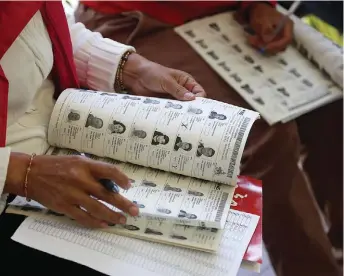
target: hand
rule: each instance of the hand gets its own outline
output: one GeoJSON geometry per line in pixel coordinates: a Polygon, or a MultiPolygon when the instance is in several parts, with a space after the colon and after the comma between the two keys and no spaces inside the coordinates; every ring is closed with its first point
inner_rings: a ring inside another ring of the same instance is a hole
{"type": "Polygon", "coordinates": [[[277,36],[273,39],[272,35],[275,29],[283,17],[283,15],[277,11],[274,7],[266,3],[253,3],[249,15],[249,23],[251,28],[255,31],[255,35],[249,37],[248,42],[254,47],[259,49],[264,48],[266,53],[270,54],[274,54],[278,52],[284,51],[288,45],[292,42],[293,36],[293,22],[288,18],[283,28],[277,36]]]}
{"type": "MultiPolygon", "coordinates": [[[[136,205],[120,195],[108,191],[96,180],[104,178],[110,179],[116,182],[121,187],[126,189],[130,187],[129,180],[116,166],[79,156],[46,156],[42,155],[34,158],[28,178],[28,196],[39,203],[56,212],[67,215],[87,227],[107,227],[109,223],[116,224],[124,224],[126,221],[124,215],[113,211],[95,199],[96,198],[112,205],[133,216],[138,215],[138,209],[136,205]]],[[[17,153],[12,153],[11,155],[5,187],[5,192],[13,193],[19,195],[23,195],[23,185],[29,156],[17,153]]]]}
{"type": "Polygon", "coordinates": [[[194,79],[194,78],[185,72],[165,67],[156,63],[150,61],[135,53],[132,53],[129,57],[123,69],[123,80],[125,87],[137,95],[146,96],[158,96],[158,94],[168,94],[179,100],[182,100],[186,101],[195,99],[195,97],[205,97],[206,95],[204,90],[194,79]]]}

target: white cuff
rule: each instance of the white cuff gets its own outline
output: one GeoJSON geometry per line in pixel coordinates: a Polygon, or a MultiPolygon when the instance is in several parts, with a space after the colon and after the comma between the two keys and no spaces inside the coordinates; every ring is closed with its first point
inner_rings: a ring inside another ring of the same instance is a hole
{"type": "Polygon", "coordinates": [[[92,32],[86,29],[83,24],[78,23],[71,26],[71,34],[74,53],[74,58],[76,66],[78,77],[81,85],[96,90],[111,92],[113,92],[116,73],[120,61],[125,52],[130,51],[135,52],[135,48],[104,38],[98,33],[92,32]]]}
{"type": "Polygon", "coordinates": [[[7,172],[9,161],[11,151],[9,147],[4,147],[6,148],[0,148],[0,196],[1,194],[0,201],[0,214],[2,213],[6,205],[7,196],[9,195],[5,194],[2,194],[4,187],[7,175],[7,172]]]}

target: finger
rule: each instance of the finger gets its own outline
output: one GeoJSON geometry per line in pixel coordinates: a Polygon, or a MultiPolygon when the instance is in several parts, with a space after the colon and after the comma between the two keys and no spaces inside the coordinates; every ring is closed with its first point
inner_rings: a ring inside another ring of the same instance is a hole
{"type": "MultiPolygon", "coordinates": [[[[96,183],[88,184],[87,187],[87,192],[98,199],[103,201],[111,205],[116,207],[124,212],[129,214],[132,216],[136,216],[139,214],[139,210],[137,206],[131,201],[127,199],[121,195],[117,193],[111,192],[107,190],[101,185],[100,184],[95,182],[96,183]]],[[[96,208],[98,206],[93,203],[89,203],[96,208]]],[[[88,200],[83,197],[82,200],[88,202],[90,202],[88,200]]],[[[85,206],[80,202],[79,204],[83,206],[85,206]]],[[[87,194],[86,197],[88,197],[87,194]]]]}
{"type": "Polygon", "coordinates": [[[186,101],[193,100],[195,99],[195,95],[177,82],[175,79],[171,78],[172,79],[166,80],[166,81],[163,88],[165,93],[171,94],[175,99],[186,101]]]}
{"type": "Polygon", "coordinates": [[[280,36],[276,39],[270,43],[266,46],[266,50],[272,53],[276,53],[282,51],[292,42],[293,36],[293,23],[290,21],[288,21],[284,27],[280,36]]]}
{"type": "MultiPolygon", "coordinates": [[[[87,212],[91,214],[91,216],[98,219],[106,222],[110,222],[116,224],[124,224],[126,223],[126,219],[124,215],[118,212],[113,211],[109,207],[95,199],[85,194],[86,195],[80,196],[79,201],[77,204],[81,206],[87,210],[87,212]]],[[[109,203],[112,205],[114,204],[109,203]]]]}
{"type": "Polygon", "coordinates": [[[96,218],[92,217],[90,214],[83,210],[75,206],[76,207],[72,207],[65,212],[67,216],[68,216],[75,220],[86,227],[93,228],[103,228],[108,227],[108,224],[105,222],[96,218]]]}
{"type": "Polygon", "coordinates": [[[273,34],[274,30],[274,25],[273,21],[269,19],[269,20],[258,20],[253,24],[252,25],[252,29],[253,29],[255,34],[260,37],[261,40],[266,43],[267,42],[271,39],[271,35],[273,34]]]}
{"type": "Polygon", "coordinates": [[[96,180],[99,179],[108,179],[112,180],[117,184],[124,189],[128,189],[131,185],[127,176],[122,172],[121,172],[117,166],[107,163],[98,161],[90,160],[89,161],[88,165],[92,175],[96,180]]]}
{"type": "Polygon", "coordinates": [[[192,77],[191,76],[186,74],[187,75],[182,75],[185,77],[180,77],[178,83],[189,91],[199,97],[205,97],[206,95],[205,91],[201,85],[192,77]]]}

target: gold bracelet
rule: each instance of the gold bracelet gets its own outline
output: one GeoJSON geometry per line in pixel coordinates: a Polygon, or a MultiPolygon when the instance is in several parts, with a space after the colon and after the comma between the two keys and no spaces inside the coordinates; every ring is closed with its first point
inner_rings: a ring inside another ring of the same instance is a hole
{"type": "Polygon", "coordinates": [[[125,91],[125,87],[123,81],[123,69],[125,64],[128,59],[129,55],[133,52],[129,51],[126,51],[128,52],[125,52],[120,61],[119,64],[116,74],[115,79],[115,90],[119,92],[125,91]]]}
{"type": "Polygon", "coordinates": [[[37,154],[33,153],[30,158],[30,161],[26,171],[25,179],[24,184],[24,194],[27,201],[29,202],[32,200],[28,198],[28,177],[31,170],[31,165],[32,167],[33,160],[36,155],[37,154]]]}

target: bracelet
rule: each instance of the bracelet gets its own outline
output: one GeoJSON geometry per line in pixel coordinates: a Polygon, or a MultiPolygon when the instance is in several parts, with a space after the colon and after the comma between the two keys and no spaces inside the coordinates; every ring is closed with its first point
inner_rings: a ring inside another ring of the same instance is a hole
{"type": "Polygon", "coordinates": [[[126,51],[128,52],[125,52],[120,61],[119,64],[116,74],[115,79],[115,90],[119,92],[125,91],[125,87],[123,81],[123,69],[125,64],[128,59],[129,55],[133,52],[129,51],[126,51]]]}
{"type": "Polygon", "coordinates": [[[37,154],[33,153],[30,158],[30,161],[26,171],[25,179],[24,184],[24,194],[27,201],[29,202],[32,200],[28,198],[28,177],[31,170],[31,165],[32,167],[33,160],[36,155],[37,154]]]}

